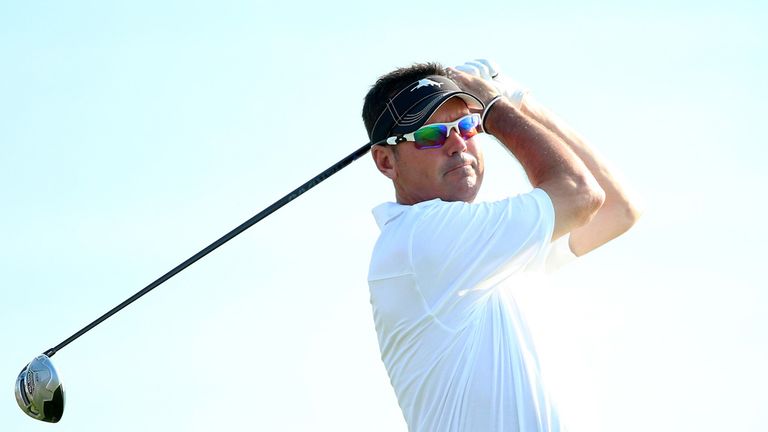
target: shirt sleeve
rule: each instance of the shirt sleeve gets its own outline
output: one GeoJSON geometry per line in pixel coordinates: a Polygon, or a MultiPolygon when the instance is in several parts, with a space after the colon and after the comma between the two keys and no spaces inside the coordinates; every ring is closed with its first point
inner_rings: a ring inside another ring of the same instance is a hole
{"type": "Polygon", "coordinates": [[[452,308],[462,303],[470,304],[487,293],[491,286],[484,282],[495,275],[507,275],[525,270],[530,264],[543,261],[549,249],[554,225],[554,211],[551,200],[543,190],[535,188],[532,192],[493,202],[472,204],[460,202],[441,203],[425,207],[414,227],[411,246],[411,259],[414,272],[421,292],[428,305],[437,310],[445,307],[452,308]]]}
{"type": "Polygon", "coordinates": [[[577,257],[571,249],[569,243],[570,237],[570,233],[569,233],[554,241],[551,245],[545,261],[545,271],[548,273],[553,273],[561,268],[577,259],[577,257]]]}

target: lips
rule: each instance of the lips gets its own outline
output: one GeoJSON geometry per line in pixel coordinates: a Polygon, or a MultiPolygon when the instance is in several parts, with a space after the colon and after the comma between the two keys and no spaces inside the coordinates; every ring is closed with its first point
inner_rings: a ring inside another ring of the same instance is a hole
{"type": "Polygon", "coordinates": [[[465,160],[461,163],[453,166],[446,171],[445,170],[445,175],[447,175],[451,173],[465,168],[469,166],[469,167],[473,166],[473,162],[470,160],[465,160]]]}

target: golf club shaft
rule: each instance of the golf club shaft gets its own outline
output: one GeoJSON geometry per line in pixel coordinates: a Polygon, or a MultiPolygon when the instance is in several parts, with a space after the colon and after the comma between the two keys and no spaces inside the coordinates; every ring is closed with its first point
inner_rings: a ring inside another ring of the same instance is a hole
{"type": "Polygon", "coordinates": [[[205,256],[274,212],[296,198],[342,169],[369,151],[372,144],[368,143],[291,192],[240,225],[168,272],[91,323],[54,347],[47,350],[44,354],[51,357],[67,345],[152,290],[205,256]]]}

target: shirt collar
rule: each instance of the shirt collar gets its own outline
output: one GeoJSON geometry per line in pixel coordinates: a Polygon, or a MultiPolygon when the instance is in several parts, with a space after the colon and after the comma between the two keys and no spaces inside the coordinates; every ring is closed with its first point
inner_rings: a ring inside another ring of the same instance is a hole
{"type": "Polygon", "coordinates": [[[438,198],[436,198],[431,200],[418,203],[414,205],[405,205],[392,202],[385,202],[373,208],[372,212],[377,224],[382,231],[384,226],[399,216],[407,210],[413,207],[420,207],[434,204],[442,201],[438,198]]]}
{"type": "Polygon", "coordinates": [[[378,226],[382,231],[386,224],[397,217],[405,211],[409,206],[399,204],[392,202],[385,202],[373,208],[372,212],[378,226]]]}

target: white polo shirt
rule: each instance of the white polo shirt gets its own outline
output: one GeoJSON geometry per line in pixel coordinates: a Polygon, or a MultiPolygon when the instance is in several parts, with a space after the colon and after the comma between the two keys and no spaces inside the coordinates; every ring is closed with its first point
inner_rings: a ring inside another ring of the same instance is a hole
{"type": "Polygon", "coordinates": [[[437,199],[409,206],[386,202],[372,211],[382,232],[373,251],[368,277],[375,324],[382,357],[410,431],[440,432],[453,431],[562,431],[558,415],[542,384],[537,357],[529,332],[506,286],[523,272],[542,269],[547,256],[554,225],[554,210],[550,199],[542,189],[536,189],[529,193],[490,203],[445,202],[437,199]]]}

